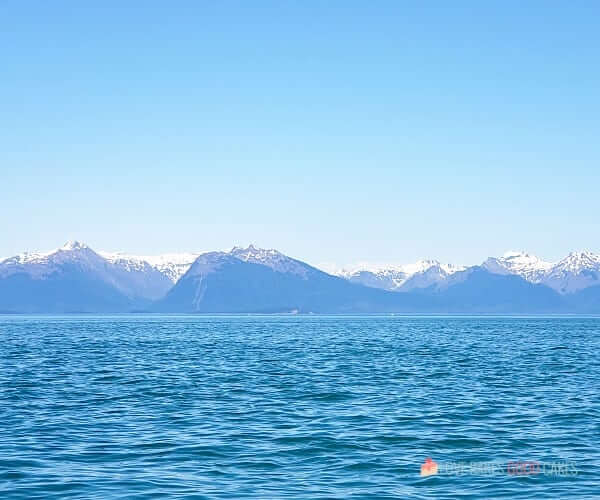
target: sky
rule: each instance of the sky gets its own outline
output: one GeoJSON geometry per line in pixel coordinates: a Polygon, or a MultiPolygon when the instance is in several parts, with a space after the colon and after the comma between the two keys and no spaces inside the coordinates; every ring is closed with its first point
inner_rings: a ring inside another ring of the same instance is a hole
{"type": "Polygon", "coordinates": [[[390,2],[332,1],[78,2],[6,1],[0,2],[0,186],[0,258],[26,250],[50,250],[70,239],[82,240],[95,249],[143,254],[221,249],[250,243],[279,250],[312,263],[350,264],[357,261],[402,263],[428,257],[459,264],[473,264],[511,249],[523,249],[555,261],[574,249],[599,251],[600,123],[600,3],[591,1],[390,2]]]}

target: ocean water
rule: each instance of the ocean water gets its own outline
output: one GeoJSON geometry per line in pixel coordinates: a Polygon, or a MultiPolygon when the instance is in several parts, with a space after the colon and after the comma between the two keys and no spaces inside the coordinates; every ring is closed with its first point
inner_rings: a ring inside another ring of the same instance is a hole
{"type": "Polygon", "coordinates": [[[600,318],[235,316],[198,317],[174,316],[56,317],[0,316],[0,498],[144,499],[149,498],[378,498],[600,498],[600,318]],[[438,475],[420,477],[420,466],[428,456],[438,463],[438,475]]]}

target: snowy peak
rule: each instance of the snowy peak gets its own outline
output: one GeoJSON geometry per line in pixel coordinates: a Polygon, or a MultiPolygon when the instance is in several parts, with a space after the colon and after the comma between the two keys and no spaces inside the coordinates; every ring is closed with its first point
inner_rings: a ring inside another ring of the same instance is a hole
{"type": "Polygon", "coordinates": [[[2,262],[12,261],[12,262],[24,264],[28,263],[47,262],[51,260],[59,254],[64,253],[82,252],[89,253],[95,253],[86,245],[76,241],[69,241],[62,246],[54,250],[47,252],[30,252],[26,251],[15,256],[4,259],[2,262]]]}
{"type": "Polygon", "coordinates": [[[252,243],[248,247],[234,246],[229,253],[239,259],[245,261],[268,262],[272,262],[287,257],[275,249],[264,249],[255,247],[252,243]]]}
{"type": "Polygon", "coordinates": [[[555,268],[558,269],[575,273],[579,273],[585,270],[596,270],[600,269],[600,255],[587,251],[581,251],[579,252],[571,252],[563,259],[556,264],[555,268]]]}
{"type": "Polygon", "coordinates": [[[557,263],[548,262],[525,252],[508,252],[499,258],[490,258],[485,261],[482,267],[493,273],[500,274],[512,274],[517,275],[532,283],[543,284],[563,294],[573,293],[588,287],[600,285],[600,256],[589,251],[571,252],[571,253],[557,263]]]}
{"type": "Polygon", "coordinates": [[[128,254],[117,252],[115,253],[103,252],[98,253],[110,263],[122,267],[127,270],[132,271],[149,271],[152,267],[149,263],[140,257],[128,255],[128,254]]]}
{"type": "Polygon", "coordinates": [[[392,265],[381,265],[361,264],[343,269],[336,274],[343,276],[347,276],[362,272],[368,272],[381,275],[404,274],[409,276],[418,272],[423,272],[433,267],[438,267],[449,273],[452,273],[463,268],[460,266],[456,266],[452,264],[445,264],[433,259],[423,259],[410,264],[392,265]]]}
{"type": "Polygon", "coordinates": [[[448,280],[449,277],[465,269],[464,267],[451,265],[452,264],[442,264],[436,261],[428,261],[431,263],[427,267],[412,274],[402,285],[399,291],[406,292],[411,290],[428,288],[435,285],[438,285],[448,280]]]}
{"type": "Polygon", "coordinates": [[[354,283],[374,288],[378,288],[390,291],[395,291],[399,289],[410,276],[410,275],[400,269],[394,268],[357,268],[359,269],[343,270],[336,274],[354,283]]]}
{"type": "Polygon", "coordinates": [[[500,262],[507,267],[514,269],[532,269],[546,270],[554,265],[550,262],[545,261],[535,255],[522,251],[517,252],[513,251],[508,251],[501,257],[497,259],[500,262]]]}
{"type": "Polygon", "coordinates": [[[35,279],[41,279],[55,272],[62,267],[69,264],[88,269],[95,269],[102,266],[103,259],[85,244],[77,242],[68,242],[59,248],[49,252],[25,252],[0,262],[0,276],[5,277],[14,274],[23,273],[28,275],[35,279]]]}
{"type": "Polygon", "coordinates": [[[481,266],[490,272],[497,274],[515,274],[520,276],[530,282],[534,283],[538,283],[542,281],[548,270],[552,268],[553,264],[545,261],[534,255],[524,252],[507,251],[503,256],[498,258],[490,257],[481,266]]]}
{"type": "Polygon", "coordinates": [[[161,273],[144,260],[123,254],[101,252],[97,253],[86,244],[76,241],[70,241],[61,247],[50,252],[23,253],[11,258],[7,259],[0,263],[0,277],[5,278],[15,275],[25,275],[34,280],[42,280],[53,279],[75,272],[82,274],[112,286],[121,293],[128,297],[138,297],[150,299],[156,299],[165,294],[172,282],[161,273]]]}
{"type": "Polygon", "coordinates": [[[252,244],[245,248],[236,246],[228,253],[240,260],[257,264],[264,265],[278,272],[295,274],[306,278],[307,276],[309,267],[305,264],[289,257],[274,249],[265,249],[257,248],[252,244]]]}
{"type": "Polygon", "coordinates": [[[224,265],[238,262],[240,260],[225,252],[214,251],[216,252],[209,252],[202,254],[194,261],[189,270],[185,275],[186,278],[192,276],[205,276],[214,272],[224,265]]]}
{"type": "Polygon", "coordinates": [[[526,264],[531,263],[544,262],[540,258],[524,251],[518,251],[510,250],[505,252],[501,258],[503,260],[510,262],[526,264]]]}
{"type": "Polygon", "coordinates": [[[99,252],[103,257],[113,264],[122,266],[132,271],[141,271],[154,270],[162,274],[166,277],[173,283],[177,282],[179,278],[185,274],[200,254],[196,253],[166,254],[151,256],[143,256],[131,255],[119,252],[99,252]]]}
{"type": "Polygon", "coordinates": [[[403,270],[409,275],[413,275],[417,273],[423,273],[434,269],[439,272],[447,274],[452,274],[465,268],[464,267],[451,264],[440,263],[440,261],[428,259],[429,260],[420,260],[413,264],[410,264],[403,266],[403,270]]]}
{"type": "Polygon", "coordinates": [[[424,259],[411,264],[382,266],[359,265],[351,269],[343,270],[336,274],[353,282],[390,291],[407,291],[414,288],[426,288],[442,280],[455,273],[464,269],[464,267],[447,264],[431,259],[424,259]]]}
{"type": "Polygon", "coordinates": [[[89,249],[89,247],[84,243],[74,240],[76,241],[69,241],[64,244],[59,250],[66,251],[72,251],[89,249]]]}
{"type": "Polygon", "coordinates": [[[564,294],[569,293],[573,293],[588,287],[600,285],[600,255],[587,251],[572,252],[560,261],[549,270],[544,277],[542,283],[564,294]]]}
{"type": "Polygon", "coordinates": [[[164,254],[156,256],[143,256],[142,258],[159,271],[169,278],[172,283],[176,283],[189,269],[194,262],[201,254],[199,253],[191,253],[178,253],[164,254]]]}

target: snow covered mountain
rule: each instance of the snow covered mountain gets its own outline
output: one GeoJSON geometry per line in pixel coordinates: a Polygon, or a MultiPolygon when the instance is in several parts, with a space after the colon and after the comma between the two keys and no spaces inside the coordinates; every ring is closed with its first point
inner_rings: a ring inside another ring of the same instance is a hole
{"type": "Polygon", "coordinates": [[[247,248],[239,247],[233,247],[229,254],[238,259],[247,262],[264,265],[278,272],[295,274],[306,279],[309,271],[311,267],[304,263],[289,257],[274,249],[266,249],[256,248],[251,243],[247,248]]]}
{"type": "Polygon", "coordinates": [[[587,251],[572,252],[549,269],[544,276],[541,283],[563,294],[569,294],[594,286],[600,285],[600,255],[587,251]]]}
{"type": "MultiPolygon", "coordinates": [[[[527,252],[508,251],[501,257],[489,257],[480,267],[493,274],[518,276],[530,283],[544,285],[562,294],[571,294],[587,288],[600,285],[600,255],[588,251],[574,252],[558,262],[549,262],[527,252]]],[[[342,270],[336,274],[352,282],[389,291],[404,292],[432,287],[440,288],[453,285],[456,281],[450,279],[454,274],[469,268],[445,264],[432,260],[422,260],[413,264],[398,266],[379,267],[367,266],[358,266],[350,270],[342,270]]]]}
{"type": "Polygon", "coordinates": [[[185,274],[194,262],[201,254],[199,253],[175,253],[150,256],[138,256],[117,252],[113,253],[107,252],[97,252],[110,262],[132,270],[136,269],[139,270],[151,268],[165,276],[172,284],[177,282],[179,278],[185,274]]]}
{"type": "Polygon", "coordinates": [[[391,291],[397,291],[408,278],[408,274],[402,270],[389,268],[390,269],[367,270],[369,269],[359,269],[351,271],[347,270],[343,270],[337,273],[337,275],[346,279],[351,282],[365,286],[391,291]]]}
{"type": "Polygon", "coordinates": [[[59,313],[70,312],[119,312],[133,309],[144,300],[133,291],[132,283],[118,269],[85,245],[77,242],[70,242],[55,251],[44,253],[26,253],[3,260],[0,264],[0,311],[7,312],[59,313]]]}
{"type": "Polygon", "coordinates": [[[589,287],[600,285],[600,255],[587,251],[571,253],[557,263],[547,262],[533,255],[523,252],[507,252],[502,258],[490,258],[485,261],[482,267],[495,274],[510,274],[517,275],[530,282],[545,285],[563,294],[570,294],[589,287]]]}
{"type": "Polygon", "coordinates": [[[261,249],[252,245],[219,252],[169,254],[154,256],[137,256],[120,253],[96,252],[83,243],[74,241],[50,252],[26,252],[0,261],[0,312],[123,312],[137,310],[200,312],[279,312],[283,311],[326,312],[419,312],[600,312],[600,255],[585,251],[572,253],[554,264],[524,252],[508,252],[501,257],[487,259],[481,266],[461,267],[426,259],[409,265],[379,267],[363,265],[332,275],[273,249],[261,249]]]}
{"type": "Polygon", "coordinates": [[[16,274],[25,275],[33,279],[41,280],[63,270],[66,265],[87,272],[94,273],[106,282],[117,282],[116,278],[111,274],[112,266],[101,256],[85,244],[77,241],[70,241],[58,249],[48,252],[27,252],[6,259],[0,262],[0,278],[6,278],[16,274]]]}
{"type": "Polygon", "coordinates": [[[15,256],[0,261],[0,277],[5,278],[15,274],[19,274],[24,273],[35,279],[41,279],[57,271],[61,265],[70,261],[78,261],[81,266],[92,269],[102,267],[102,259],[86,245],[75,241],[70,241],[61,247],[53,251],[47,252],[25,252],[15,256]]]}
{"type": "Polygon", "coordinates": [[[523,252],[508,251],[500,258],[489,257],[481,266],[494,274],[513,274],[518,275],[530,282],[535,283],[540,283],[548,272],[553,266],[553,264],[545,261],[536,256],[523,252]]]}
{"type": "Polygon", "coordinates": [[[399,291],[406,292],[417,289],[426,289],[433,286],[438,286],[446,281],[452,276],[459,272],[463,271],[465,268],[461,266],[456,266],[448,264],[442,264],[436,261],[427,261],[432,264],[422,270],[415,272],[404,282],[399,291]]]}
{"type": "Polygon", "coordinates": [[[154,304],[153,309],[160,312],[209,313],[343,313],[403,311],[418,308],[427,301],[424,297],[393,293],[353,284],[342,278],[328,274],[300,261],[288,257],[276,251],[251,248],[235,248],[229,252],[212,252],[201,255],[187,272],[162,299],[154,304]]]}
{"type": "Polygon", "coordinates": [[[465,268],[448,264],[443,264],[436,260],[420,260],[415,263],[397,266],[379,267],[359,266],[351,270],[342,270],[336,274],[352,282],[375,288],[399,292],[408,291],[419,288],[427,288],[443,281],[456,272],[465,268]]]}
{"type": "Polygon", "coordinates": [[[164,295],[172,285],[169,279],[162,273],[143,260],[119,257],[115,255],[108,258],[96,252],[85,244],[75,241],[71,241],[53,251],[42,253],[25,253],[3,260],[0,264],[0,279],[18,275],[33,280],[55,280],[66,274],[78,273],[112,287],[119,293],[130,299],[143,299],[154,300],[164,295]]]}
{"type": "MultiPolygon", "coordinates": [[[[177,253],[139,256],[122,253],[97,252],[110,262],[131,270],[145,270],[152,269],[158,271],[169,279],[172,284],[176,283],[192,266],[199,257],[214,253],[215,252],[195,253],[177,253]]],[[[265,265],[279,272],[290,272],[305,277],[308,269],[307,265],[289,257],[274,249],[261,249],[249,244],[248,248],[234,246],[229,252],[218,252],[227,253],[233,257],[243,261],[265,265]]]]}
{"type": "MultiPolygon", "coordinates": [[[[271,260],[258,262],[234,256],[232,252],[211,252],[200,256],[185,275],[175,285],[164,298],[154,304],[154,310],[161,312],[207,313],[275,313],[279,312],[322,313],[432,312],[467,313],[534,313],[563,312],[571,306],[562,296],[546,286],[529,283],[519,276],[494,274],[478,266],[454,273],[444,282],[444,286],[429,287],[425,290],[399,293],[353,283],[346,279],[327,274],[298,261],[306,270],[306,275],[290,270],[274,269],[271,260]]],[[[439,273],[440,266],[431,266],[420,273],[439,273]]],[[[589,301],[595,308],[596,297],[591,297],[589,301]]],[[[282,257],[277,256],[275,263],[282,257]]]]}
{"type": "MultiPolygon", "coordinates": [[[[147,256],[130,255],[122,252],[96,252],[86,244],[75,241],[49,252],[27,252],[0,261],[0,281],[8,298],[12,288],[18,287],[24,296],[31,295],[32,301],[21,297],[20,302],[26,301],[25,311],[96,311],[94,303],[100,295],[111,298],[110,305],[100,305],[98,310],[116,311],[140,308],[163,297],[195,263],[197,270],[203,261],[210,258],[211,253],[188,253],[147,256]],[[37,290],[43,295],[34,300],[37,290]]],[[[237,261],[253,263],[265,266],[279,273],[289,273],[305,279],[317,270],[306,264],[286,256],[275,250],[263,250],[251,245],[247,248],[235,247],[229,252],[217,252],[237,261]]],[[[0,306],[0,310],[20,311],[19,302],[6,299],[0,306]]]]}

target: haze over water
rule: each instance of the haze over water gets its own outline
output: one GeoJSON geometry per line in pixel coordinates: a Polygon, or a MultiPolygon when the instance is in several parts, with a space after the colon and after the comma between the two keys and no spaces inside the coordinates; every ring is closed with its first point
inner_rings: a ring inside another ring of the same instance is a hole
{"type": "Polygon", "coordinates": [[[0,496],[4,498],[155,498],[163,496],[206,498],[449,498],[464,494],[472,498],[591,498],[600,491],[600,395],[600,318],[563,317],[221,316],[6,316],[0,318],[0,496]],[[569,464],[568,473],[511,475],[503,468],[487,474],[475,469],[420,478],[420,466],[428,456],[441,464],[532,462],[569,464]]]}

